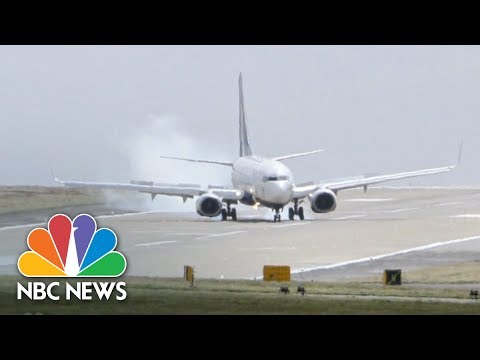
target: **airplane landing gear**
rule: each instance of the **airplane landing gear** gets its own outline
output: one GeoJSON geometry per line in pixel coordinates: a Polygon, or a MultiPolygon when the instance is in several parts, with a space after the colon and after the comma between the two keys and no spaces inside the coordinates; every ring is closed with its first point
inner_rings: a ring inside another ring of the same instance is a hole
{"type": "Polygon", "coordinates": [[[304,211],[303,207],[298,207],[298,199],[295,199],[294,201],[294,205],[293,209],[291,206],[289,209],[289,218],[290,220],[294,220],[294,216],[297,214],[300,220],[304,220],[304,211]]]}
{"type": "Polygon", "coordinates": [[[222,219],[222,221],[226,221],[228,217],[232,217],[230,218],[234,221],[237,221],[237,216],[236,209],[234,208],[230,208],[231,204],[230,202],[227,202],[227,209],[222,209],[221,213],[222,219]]]}
{"type": "Polygon", "coordinates": [[[278,208],[275,208],[274,221],[275,222],[280,222],[281,220],[280,208],[276,207],[278,208]]]}

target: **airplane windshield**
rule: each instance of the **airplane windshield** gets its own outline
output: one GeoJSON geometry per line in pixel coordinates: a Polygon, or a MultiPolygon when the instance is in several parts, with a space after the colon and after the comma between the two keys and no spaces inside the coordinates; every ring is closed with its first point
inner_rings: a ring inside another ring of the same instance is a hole
{"type": "Polygon", "coordinates": [[[283,181],[288,180],[288,176],[280,176],[276,177],[263,177],[263,181],[265,182],[270,181],[283,181]]]}

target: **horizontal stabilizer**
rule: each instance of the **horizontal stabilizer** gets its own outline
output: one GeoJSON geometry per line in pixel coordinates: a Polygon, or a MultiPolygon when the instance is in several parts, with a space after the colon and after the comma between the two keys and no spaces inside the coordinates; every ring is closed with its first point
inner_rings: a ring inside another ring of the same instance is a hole
{"type": "Polygon", "coordinates": [[[304,156],[322,152],[326,150],[320,149],[322,150],[316,150],[308,152],[292,154],[290,155],[282,156],[274,158],[273,160],[279,161],[292,158],[304,156]]]}

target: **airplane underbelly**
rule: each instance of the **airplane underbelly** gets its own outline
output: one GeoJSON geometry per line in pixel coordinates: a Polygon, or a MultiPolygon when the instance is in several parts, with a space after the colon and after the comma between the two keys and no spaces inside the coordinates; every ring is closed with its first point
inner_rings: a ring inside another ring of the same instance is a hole
{"type": "Polygon", "coordinates": [[[264,183],[260,183],[255,186],[255,196],[259,202],[267,204],[280,205],[286,205],[291,201],[292,197],[292,187],[289,183],[268,182],[264,183]]]}

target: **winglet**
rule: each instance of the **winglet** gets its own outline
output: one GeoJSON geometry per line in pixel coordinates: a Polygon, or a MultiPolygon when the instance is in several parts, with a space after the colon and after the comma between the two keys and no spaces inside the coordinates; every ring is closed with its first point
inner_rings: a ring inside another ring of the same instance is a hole
{"type": "Polygon", "coordinates": [[[54,175],[54,172],[52,167],[50,167],[51,174],[54,181],[55,182],[60,182],[58,178],[54,175]]]}
{"type": "Polygon", "coordinates": [[[457,164],[454,166],[458,166],[460,164],[461,160],[462,153],[463,143],[463,139],[460,144],[458,156],[457,160],[457,164]]]}

